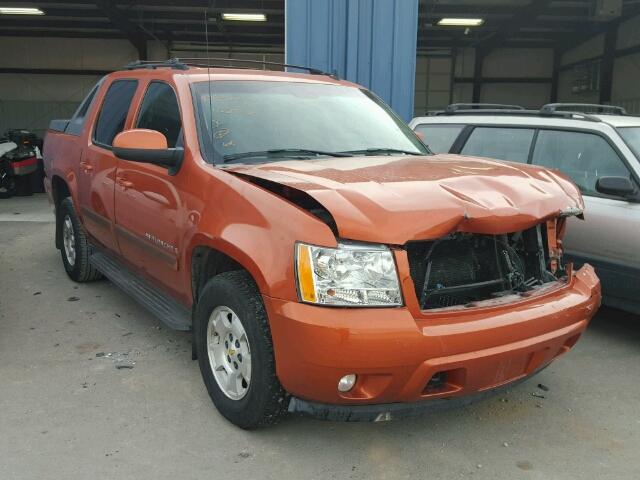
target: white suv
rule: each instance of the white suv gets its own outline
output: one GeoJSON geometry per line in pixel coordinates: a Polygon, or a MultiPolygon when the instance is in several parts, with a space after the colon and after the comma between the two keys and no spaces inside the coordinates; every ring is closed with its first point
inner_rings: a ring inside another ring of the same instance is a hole
{"type": "Polygon", "coordinates": [[[585,220],[571,219],[564,244],[567,255],[577,264],[588,262],[595,266],[602,283],[605,304],[640,315],[640,117],[628,115],[619,107],[577,104],[547,104],[540,111],[525,110],[520,107],[498,105],[454,104],[442,112],[436,112],[428,116],[414,118],[410,125],[434,152],[479,156],[556,168],[568,175],[581,189],[585,202],[585,220]]]}

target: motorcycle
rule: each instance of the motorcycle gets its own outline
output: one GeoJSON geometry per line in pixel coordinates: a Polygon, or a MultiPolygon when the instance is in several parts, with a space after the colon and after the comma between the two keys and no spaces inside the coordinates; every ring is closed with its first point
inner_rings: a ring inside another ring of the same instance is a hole
{"type": "Polygon", "coordinates": [[[38,179],[41,183],[41,157],[38,138],[30,132],[23,130],[9,130],[4,141],[0,141],[0,198],[8,198],[15,195],[20,196],[28,196],[33,194],[34,189],[39,192],[38,179]]]}

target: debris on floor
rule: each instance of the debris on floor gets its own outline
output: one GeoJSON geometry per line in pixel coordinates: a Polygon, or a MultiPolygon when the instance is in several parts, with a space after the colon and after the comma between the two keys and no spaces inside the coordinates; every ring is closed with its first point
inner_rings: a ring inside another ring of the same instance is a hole
{"type": "Polygon", "coordinates": [[[135,361],[131,359],[131,352],[96,352],[96,358],[110,358],[114,362],[115,368],[119,370],[124,369],[133,369],[136,363],[135,361]]]}

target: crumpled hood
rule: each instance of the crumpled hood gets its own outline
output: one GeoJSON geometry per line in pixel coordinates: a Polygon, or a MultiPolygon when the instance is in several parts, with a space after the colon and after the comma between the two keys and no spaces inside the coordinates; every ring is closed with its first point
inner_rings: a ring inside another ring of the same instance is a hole
{"type": "Polygon", "coordinates": [[[240,165],[228,167],[228,171],[277,183],[305,192],[325,207],[335,219],[340,237],[347,239],[400,245],[412,240],[435,239],[454,232],[470,232],[486,234],[501,234],[527,229],[569,208],[583,208],[582,198],[577,188],[567,178],[555,171],[528,165],[453,155],[433,155],[435,156],[334,158],[318,160],[294,160],[255,165],[240,165]]]}

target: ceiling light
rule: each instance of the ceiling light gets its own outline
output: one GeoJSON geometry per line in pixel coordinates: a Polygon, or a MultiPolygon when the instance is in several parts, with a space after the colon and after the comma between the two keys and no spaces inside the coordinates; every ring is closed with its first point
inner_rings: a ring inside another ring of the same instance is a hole
{"type": "Polygon", "coordinates": [[[456,26],[473,27],[482,26],[485,21],[481,18],[444,18],[438,21],[437,25],[442,26],[456,26]]]}
{"type": "Polygon", "coordinates": [[[33,8],[11,7],[0,7],[0,14],[11,15],[44,15],[43,11],[37,8],[33,8]]]}
{"type": "Polygon", "coordinates": [[[222,13],[222,19],[229,21],[240,21],[259,22],[263,22],[267,20],[266,15],[261,13],[222,13]]]}

